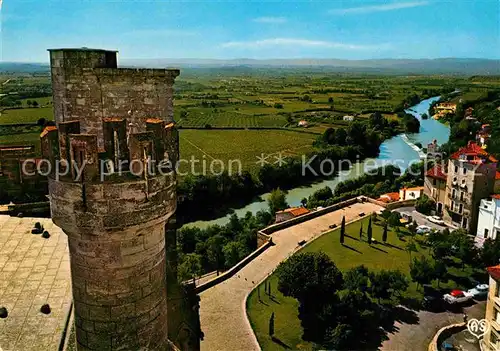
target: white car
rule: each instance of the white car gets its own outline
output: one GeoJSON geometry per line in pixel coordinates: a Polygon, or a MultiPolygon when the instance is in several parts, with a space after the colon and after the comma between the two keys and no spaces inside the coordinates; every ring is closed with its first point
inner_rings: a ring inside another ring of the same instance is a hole
{"type": "Polygon", "coordinates": [[[429,216],[425,217],[431,222],[439,225],[444,225],[444,221],[438,216],[429,216]]]}
{"type": "Polygon", "coordinates": [[[479,298],[487,296],[489,289],[489,288],[488,284],[480,284],[475,287],[476,288],[470,289],[466,293],[472,295],[473,298],[479,298]]]}
{"type": "Polygon", "coordinates": [[[473,297],[470,293],[459,290],[454,290],[448,294],[443,295],[443,300],[446,302],[450,304],[459,304],[467,302],[473,298],[473,297]]]}
{"type": "Polygon", "coordinates": [[[426,234],[430,232],[431,230],[432,229],[428,226],[425,225],[421,225],[416,228],[416,233],[419,234],[426,234]]]}

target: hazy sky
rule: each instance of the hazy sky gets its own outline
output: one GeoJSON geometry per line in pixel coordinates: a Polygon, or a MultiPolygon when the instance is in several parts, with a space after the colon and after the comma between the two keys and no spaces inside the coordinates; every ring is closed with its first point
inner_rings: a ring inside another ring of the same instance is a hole
{"type": "Polygon", "coordinates": [[[208,1],[76,0],[3,0],[1,11],[2,29],[1,57],[3,61],[48,61],[47,48],[64,47],[90,47],[120,50],[120,58],[341,58],[345,59],[466,57],[500,58],[500,0],[440,0],[346,1],[208,1]]]}

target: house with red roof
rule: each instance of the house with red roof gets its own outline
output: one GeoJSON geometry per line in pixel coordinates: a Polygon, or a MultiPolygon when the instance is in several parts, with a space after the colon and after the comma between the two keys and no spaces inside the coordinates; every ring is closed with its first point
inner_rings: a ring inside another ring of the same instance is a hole
{"type": "Polygon", "coordinates": [[[436,213],[440,215],[443,213],[446,197],[446,189],[447,177],[446,170],[439,164],[438,164],[426,172],[424,182],[424,194],[433,200],[436,204],[436,213]]]}
{"type": "Polygon", "coordinates": [[[288,208],[284,210],[276,212],[276,216],[275,223],[277,223],[285,221],[306,214],[310,212],[309,210],[303,207],[291,207],[293,208],[288,208]]]}
{"type": "Polygon", "coordinates": [[[448,162],[445,201],[445,209],[443,212],[443,219],[449,225],[466,229],[471,233],[476,233],[481,199],[487,198],[493,193],[497,175],[497,159],[491,155],[475,142],[470,141],[467,145],[461,148],[452,154],[448,162]]]}

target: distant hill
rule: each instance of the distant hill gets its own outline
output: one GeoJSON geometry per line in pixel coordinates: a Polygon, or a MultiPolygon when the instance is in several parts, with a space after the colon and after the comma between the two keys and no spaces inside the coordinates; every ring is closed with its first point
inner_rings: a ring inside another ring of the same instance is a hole
{"type": "MultiPolygon", "coordinates": [[[[245,59],[222,60],[218,59],[120,59],[120,65],[131,67],[173,67],[208,70],[212,71],[221,70],[227,73],[252,73],[256,69],[260,70],[282,68],[294,69],[299,68],[303,71],[316,71],[350,73],[348,72],[361,73],[408,74],[448,74],[471,75],[500,75],[500,60],[465,58],[466,59],[452,58],[428,59],[385,59],[363,60],[317,59],[269,59],[265,60],[245,59]]],[[[28,63],[18,63],[0,62],[0,72],[23,72],[27,73],[40,72],[45,72],[49,70],[48,64],[28,63]]]]}
{"type": "Polygon", "coordinates": [[[45,72],[49,72],[49,65],[46,63],[27,63],[5,62],[0,62],[0,73],[28,73],[45,72]]]}
{"type": "Polygon", "coordinates": [[[121,61],[123,65],[131,66],[154,67],[208,68],[227,67],[240,67],[244,70],[254,67],[261,68],[297,68],[337,72],[376,73],[413,74],[451,74],[474,75],[500,75],[500,60],[443,58],[444,59],[393,59],[359,60],[319,59],[273,59],[265,60],[243,59],[224,60],[210,59],[149,59],[135,60],[125,59],[121,61]]]}

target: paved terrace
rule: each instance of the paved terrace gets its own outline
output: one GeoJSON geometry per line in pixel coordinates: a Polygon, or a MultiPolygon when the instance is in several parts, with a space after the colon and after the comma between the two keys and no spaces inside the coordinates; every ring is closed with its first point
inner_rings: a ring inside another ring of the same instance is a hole
{"type": "Polygon", "coordinates": [[[8,317],[0,320],[0,347],[3,351],[32,350],[57,350],[64,326],[67,312],[72,298],[71,294],[70,271],[67,238],[60,228],[54,225],[50,219],[40,218],[20,218],[0,215],[0,305],[8,309],[8,317]],[[50,238],[45,239],[38,235],[31,234],[31,230],[36,222],[40,222],[50,234],[50,238]],[[47,303],[51,306],[51,313],[47,315],[40,313],[41,306],[47,303]]]}
{"type": "Polygon", "coordinates": [[[328,225],[335,224],[340,225],[344,213],[348,222],[358,217],[360,212],[369,213],[383,209],[379,206],[371,203],[358,203],[324,215],[276,232],[272,234],[273,241],[276,245],[269,248],[232,277],[225,281],[201,293],[200,311],[201,327],[205,337],[201,344],[201,350],[211,351],[222,350],[241,351],[260,350],[259,346],[247,319],[245,310],[246,296],[266,277],[276,268],[278,264],[297,249],[297,243],[302,240],[310,241],[330,230],[328,225]]]}

